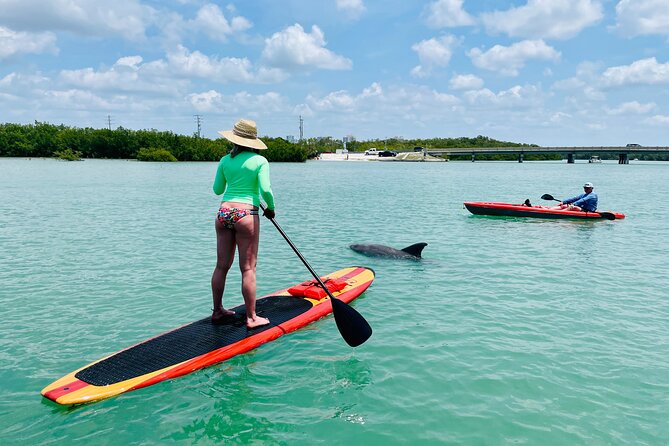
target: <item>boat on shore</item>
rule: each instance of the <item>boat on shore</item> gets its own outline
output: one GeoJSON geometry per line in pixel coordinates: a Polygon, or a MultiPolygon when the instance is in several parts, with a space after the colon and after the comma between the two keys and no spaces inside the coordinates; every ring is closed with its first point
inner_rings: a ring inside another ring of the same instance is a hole
{"type": "Polygon", "coordinates": [[[602,161],[599,156],[591,156],[589,160],[588,159],[588,163],[601,163],[602,161]]]}
{"type": "Polygon", "coordinates": [[[625,214],[610,212],[589,212],[560,209],[551,209],[550,207],[537,205],[533,206],[528,206],[524,204],[516,204],[497,202],[465,202],[464,205],[472,214],[479,215],[502,216],[543,218],[548,219],[581,219],[590,220],[605,219],[612,220],[625,218],[625,214]]]}

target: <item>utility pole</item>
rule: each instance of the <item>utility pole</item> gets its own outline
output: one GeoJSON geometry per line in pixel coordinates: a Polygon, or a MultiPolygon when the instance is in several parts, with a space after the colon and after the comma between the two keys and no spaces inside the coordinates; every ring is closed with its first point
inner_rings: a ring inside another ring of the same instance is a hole
{"type": "Polygon", "coordinates": [[[303,139],[303,119],[301,115],[299,117],[299,121],[300,141],[303,139]]]}
{"type": "Polygon", "coordinates": [[[197,114],[193,116],[196,118],[197,126],[197,136],[198,138],[201,137],[201,122],[202,116],[198,114],[197,114]]]}
{"type": "Polygon", "coordinates": [[[111,131],[112,130],[111,125],[111,115],[108,115],[107,117],[108,129],[111,131]]]}

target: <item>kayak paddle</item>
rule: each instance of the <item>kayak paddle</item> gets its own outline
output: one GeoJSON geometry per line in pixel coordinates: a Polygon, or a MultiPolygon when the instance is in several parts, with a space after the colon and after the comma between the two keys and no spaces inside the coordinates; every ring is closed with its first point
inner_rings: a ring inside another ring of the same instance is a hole
{"type": "MultiPolygon", "coordinates": [[[[354,309],[341,300],[335,298],[322,281],[318,275],[281,228],[274,218],[270,218],[270,220],[320,285],[326,292],[330,299],[334,318],[340,333],[349,346],[356,347],[365,342],[372,335],[372,328],[364,318],[354,309]]],[[[261,204],[260,206],[264,212],[267,208],[261,204]]]]}
{"type": "Polygon", "coordinates": [[[541,196],[541,199],[545,200],[549,200],[556,201],[560,202],[562,200],[555,199],[552,195],[548,194],[545,194],[541,196]]]}
{"type": "MultiPolygon", "coordinates": [[[[616,218],[615,214],[610,212],[595,211],[599,214],[599,215],[606,219],[611,220],[615,220],[616,218]]],[[[541,195],[541,199],[545,200],[549,200],[561,202],[561,200],[555,199],[552,195],[548,194],[541,195]]]]}

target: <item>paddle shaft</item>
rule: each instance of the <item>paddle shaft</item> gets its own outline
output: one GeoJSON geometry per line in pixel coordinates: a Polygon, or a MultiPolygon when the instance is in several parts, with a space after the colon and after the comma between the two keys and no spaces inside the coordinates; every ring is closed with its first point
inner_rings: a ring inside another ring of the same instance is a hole
{"type": "MultiPolygon", "coordinates": [[[[296,254],[314,277],[325,291],[331,299],[336,299],[331,293],[327,287],[320,278],[305,258],[276,221],[274,218],[269,219],[296,254]]],[[[266,209],[264,205],[260,205],[263,211],[266,209]]]]}
{"type": "MultiPolygon", "coordinates": [[[[269,218],[273,224],[286,241],[327,294],[329,296],[333,314],[338,330],[345,341],[352,347],[357,347],[366,341],[372,335],[372,328],[363,316],[345,302],[334,297],[333,295],[301,253],[275,220],[274,218],[269,218]]],[[[266,212],[266,207],[260,204],[261,209],[266,212]]]]}

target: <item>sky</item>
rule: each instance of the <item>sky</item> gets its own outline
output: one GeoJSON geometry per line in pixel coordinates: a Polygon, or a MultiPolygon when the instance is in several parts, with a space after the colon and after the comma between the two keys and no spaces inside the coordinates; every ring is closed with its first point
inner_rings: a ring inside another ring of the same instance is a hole
{"type": "Polygon", "coordinates": [[[192,136],[199,128],[202,136],[216,139],[218,130],[230,129],[239,117],[256,120],[260,136],[299,137],[301,116],[304,138],[330,136],[339,139],[349,135],[361,140],[401,137],[409,139],[487,136],[499,140],[553,146],[617,146],[634,143],[650,146],[669,146],[669,0],[252,0],[224,2],[205,0],[0,0],[0,122],[23,123],[46,122],[77,127],[158,129],[192,136]]]}

